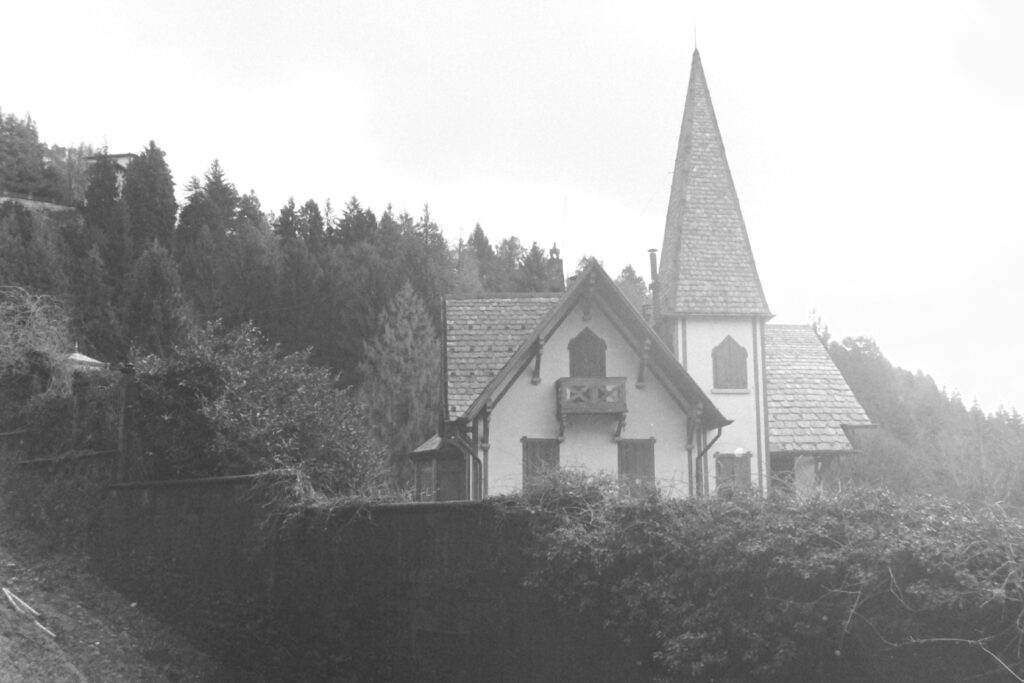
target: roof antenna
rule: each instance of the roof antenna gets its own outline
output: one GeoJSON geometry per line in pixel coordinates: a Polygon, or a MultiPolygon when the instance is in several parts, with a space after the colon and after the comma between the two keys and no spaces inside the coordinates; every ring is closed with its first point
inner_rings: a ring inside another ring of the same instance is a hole
{"type": "Polygon", "coordinates": [[[695,20],[693,25],[694,35],[694,48],[696,52],[698,47],[697,40],[697,27],[696,22],[695,20]]]}

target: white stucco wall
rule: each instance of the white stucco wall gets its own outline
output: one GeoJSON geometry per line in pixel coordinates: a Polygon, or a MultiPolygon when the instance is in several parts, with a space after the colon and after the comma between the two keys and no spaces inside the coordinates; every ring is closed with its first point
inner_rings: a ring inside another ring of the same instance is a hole
{"type": "Polygon", "coordinates": [[[721,438],[713,445],[709,454],[708,471],[710,492],[716,489],[714,453],[732,454],[739,450],[752,453],[751,472],[751,485],[766,491],[767,471],[767,451],[764,416],[765,404],[765,393],[761,371],[763,367],[763,326],[756,319],[727,317],[688,317],[682,323],[685,327],[682,345],[685,357],[683,361],[686,369],[724,416],[734,422],[723,430],[721,438]],[[728,334],[747,350],[747,390],[714,390],[712,352],[728,334]],[[755,364],[755,352],[760,356],[755,364]]]}
{"type": "MultiPolygon", "coordinates": [[[[556,413],[555,380],[569,376],[569,341],[587,326],[607,343],[606,374],[610,377],[626,377],[627,423],[621,438],[636,439],[655,437],[655,475],[659,488],[668,495],[685,496],[690,492],[686,444],[686,415],[648,368],[644,389],[636,388],[639,357],[596,304],[589,322],[583,322],[580,307],[573,311],[546,342],[543,350],[540,384],[531,384],[533,361],[493,408],[490,423],[490,450],[488,456],[488,495],[518,491],[522,485],[522,438],[556,438],[559,428],[556,413]]],[[[618,444],[612,439],[618,417],[610,416],[570,416],[560,451],[560,466],[582,468],[588,471],[616,474],[618,466],[618,444]]]]}

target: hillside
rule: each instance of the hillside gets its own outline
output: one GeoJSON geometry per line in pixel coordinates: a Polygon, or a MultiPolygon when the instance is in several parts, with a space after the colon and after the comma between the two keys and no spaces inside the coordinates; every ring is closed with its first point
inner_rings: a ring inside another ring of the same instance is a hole
{"type": "Polygon", "coordinates": [[[980,502],[1001,501],[1024,505],[1024,420],[1016,409],[1000,409],[992,414],[985,414],[977,404],[966,407],[958,394],[949,394],[938,386],[932,377],[921,372],[914,373],[892,365],[873,340],[863,337],[829,340],[827,330],[819,330],[832,358],[878,429],[864,442],[862,455],[847,459],[844,469],[850,481],[884,486],[900,492],[931,493],[980,502]]]}

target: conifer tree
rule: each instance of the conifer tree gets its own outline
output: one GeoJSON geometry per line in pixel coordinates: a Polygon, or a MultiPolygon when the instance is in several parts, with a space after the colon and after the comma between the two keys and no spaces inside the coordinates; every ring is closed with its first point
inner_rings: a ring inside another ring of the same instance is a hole
{"type": "Polygon", "coordinates": [[[167,251],[155,242],[143,253],[135,264],[127,282],[124,314],[127,336],[133,346],[142,352],[154,353],[160,356],[166,355],[176,343],[181,340],[187,329],[187,324],[179,274],[174,262],[167,251]]]}
{"type": "Polygon", "coordinates": [[[648,295],[648,288],[643,278],[638,275],[632,265],[626,265],[621,272],[619,276],[615,279],[615,283],[630,302],[639,312],[643,312],[644,305],[647,301],[648,295]]]}
{"type": "Polygon", "coordinates": [[[406,283],[381,315],[378,334],[366,347],[364,360],[359,367],[362,381],[359,397],[367,406],[370,419],[378,436],[391,452],[394,471],[399,483],[407,483],[410,470],[407,460],[408,453],[435,429],[440,371],[440,341],[425,307],[410,285],[406,283]]]}
{"type": "Polygon", "coordinates": [[[87,225],[92,233],[98,236],[102,258],[114,289],[114,296],[119,297],[121,288],[132,264],[132,248],[126,213],[120,195],[119,172],[113,161],[104,151],[97,158],[88,173],[89,183],[86,193],[85,217],[87,225]]]}
{"type": "Polygon", "coordinates": [[[151,140],[141,154],[130,162],[125,176],[123,198],[126,205],[135,259],[155,240],[166,249],[170,249],[178,209],[174,194],[174,182],[163,151],[151,140]]]}
{"type": "Polygon", "coordinates": [[[112,304],[112,291],[98,247],[93,246],[84,257],[75,262],[73,269],[72,307],[70,325],[74,340],[83,352],[107,362],[116,362],[125,359],[126,348],[121,327],[120,316],[112,304]]]}
{"type": "Polygon", "coordinates": [[[313,199],[309,199],[299,210],[298,218],[299,232],[311,247],[318,245],[322,242],[325,232],[325,224],[324,219],[317,204],[313,199]]]}
{"type": "Polygon", "coordinates": [[[532,292],[545,292],[551,290],[547,265],[547,259],[545,251],[534,241],[531,247],[524,257],[517,278],[519,291],[532,292]]]}
{"type": "Polygon", "coordinates": [[[277,236],[283,240],[287,240],[295,238],[297,234],[297,227],[298,219],[296,206],[294,197],[289,197],[288,201],[281,209],[274,223],[274,231],[277,236]]]}

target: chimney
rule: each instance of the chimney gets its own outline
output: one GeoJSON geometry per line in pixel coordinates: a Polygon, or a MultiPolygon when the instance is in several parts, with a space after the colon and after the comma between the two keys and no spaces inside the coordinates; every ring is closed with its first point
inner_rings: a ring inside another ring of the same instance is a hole
{"type": "Polygon", "coordinates": [[[566,288],[564,274],[563,264],[557,244],[553,244],[549,254],[547,265],[548,271],[549,290],[555,292],[564,292],[566,288]]]}

